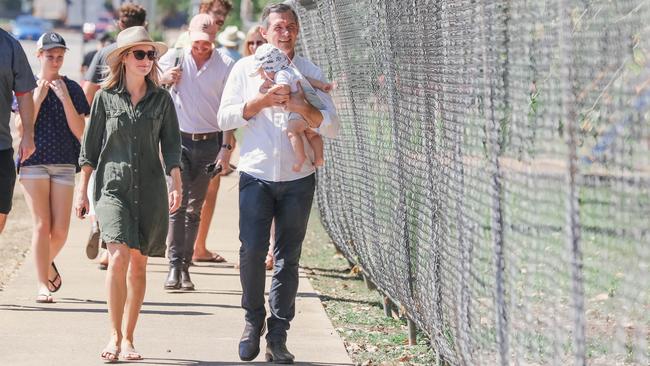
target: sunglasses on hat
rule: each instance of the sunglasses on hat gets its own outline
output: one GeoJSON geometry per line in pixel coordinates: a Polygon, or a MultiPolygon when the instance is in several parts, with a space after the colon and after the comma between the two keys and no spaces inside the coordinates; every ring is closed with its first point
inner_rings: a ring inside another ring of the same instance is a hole
{"type": "Polygon", "coordinates": [[[158,56],[156,51],[154,50],[147,51],[139,50],[128,51],[133,54],[136,60],[143,60],[146,56],[150,61],[154,61],[156,60],[158,56]]]}

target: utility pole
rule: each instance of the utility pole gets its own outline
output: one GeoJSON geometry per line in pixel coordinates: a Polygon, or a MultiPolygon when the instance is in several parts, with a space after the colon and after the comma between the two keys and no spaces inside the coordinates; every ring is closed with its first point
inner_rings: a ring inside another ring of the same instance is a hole
{"type": "Polygon", "coordinates": [[[240,7],[240,17],[242,21],[243,29],[249,29],[256,22],[253,18],[253,12],[254,8],[252,0],[242,0],[240,7]]]}
{"type": "Polygon", "coordinates": [[[86,51],[87,41],[85,37],[83,31],[85,23],[86,25],[87,19],[87,12],[86,1],[81,1],[81,13],[82,17],[81,24],[81,30],[82,30],[81,34],[82,40],[82,54],[81,52],[82,58],[86,53],[86,51]]]}
{"type": "Polygon", "coordinates": [[[149,17],[151,24],[150,28],[150,32],[155,33],[158,27],[158,25],[157,20],[158,22],[157,13],[157,0],[149,0],[150,4],[149,10],[148,13],[152,14],[149,17]]]}

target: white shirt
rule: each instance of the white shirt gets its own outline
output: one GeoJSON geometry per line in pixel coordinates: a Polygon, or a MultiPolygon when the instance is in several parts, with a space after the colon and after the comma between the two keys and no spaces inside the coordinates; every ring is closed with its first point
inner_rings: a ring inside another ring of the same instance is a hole
{"type": "Polygon", "coordinates": [[[298,92],[298,84],[301,85],[306,100],[313,106],[318,109],[326,109],[325,105],[316,92],[316,90],[300,72],[293,67],[289,67],[289,68],[281,70],[275,73],[274,80],[275,84],[288,85],[292,93],[298,92]]]}
{"type": "Polygon", "coordinates": [[[207,133],[221,131],[217,122],[217,114],[219,110],[222,93],[230,72],[235,62],[222,51],[215,49],[210,57],[199,70],[191,54],[191,47],[181,50],[171,49],[160,59],[159,64],[163,72],[173,67],[176,59],[180,52],[182,56],[182,75],[180,81],[169,89],[176,108],[180,130],[187,133],[207,133]]]}
{"type": "MultiPolygon", "coordinates": [[[[277,107],[265,108],[248,121],[243,118],[243,111],[245,103],[256,96],[264,80],[260,75],[249,76],[254,70],[254,59],[252,55],[239,60],[232,69],[224,90],[218,120],[219,126],[223,131],[240,128],[243,134],[240,146],[239,170],[263,180],[276,182],[297,180],[313,174],[315,170],[310,159],[307,159],[300,172],[294,172],[291,167],[295,158],[286,130],[287,116],[283,108],[277,107]]],[[[340,124],[333,102],[329,94],[317,91],[325,105],[325,109],[320,110],[323,120],[319,128],[312,129],[324,137],[333,138],[338,134],[340,124]]],[[[298,69],[305,76],[323,81],[323,76],[321,70],[308,60],[297,55],[292,61],[298,69]]],[[[314,155],[309,144],[305,142],[305,151],[309,157],[314,155]]]]}
{"type": "Polygon", "coordinates": [[[275,73],[274,81],[277,84],[289,85],[292,93],[297,92],[298,88],[297,85],[300,77],[292,67],[285,69],[281,70],[275,73]]]}

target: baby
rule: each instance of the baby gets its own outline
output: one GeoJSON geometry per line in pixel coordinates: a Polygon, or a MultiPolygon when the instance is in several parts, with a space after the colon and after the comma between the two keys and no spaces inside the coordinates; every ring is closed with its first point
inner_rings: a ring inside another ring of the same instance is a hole
{"type": "MultiPolygon", "coordinates": [[[[332,90],[333,85],[316,79],[304,77],[291,63],[286,54],[276,47],[269,44],[264,44],[257,48],[255,55],[255,71],[251,76],[260,75],[278,85],[284,85],[278,93],[289,94],[298,90],[298,83],[300,82],[306,99],[311,105],[320,110],[325,109],[323,103],[314,90],[316,88],[326,93],[332,90]]],[[[287,132],[295,157],[292,170],[299,173],[306,158],[302,135],[306,137],[314,152],[314,167],[321,167],[324,163],[323,140],[319,134],[310,129],[304,117],[297,113],[291,112],[288,117],[287,126],[287,132]]]]}

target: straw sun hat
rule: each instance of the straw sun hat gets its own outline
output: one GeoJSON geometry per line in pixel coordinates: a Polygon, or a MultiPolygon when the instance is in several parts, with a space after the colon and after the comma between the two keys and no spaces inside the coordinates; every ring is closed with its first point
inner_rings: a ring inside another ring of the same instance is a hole
{"type": "Polygon", "coordinates": [[[118,46],[107,55],[106,61],[109,65],[119,61],[119,56],[126,50],[132,47],[140,45],[146,45],[153,46],[157,52],[158,58],[168,51],[168,46],[161,42],[154,42],[149,35],[145,28],[141,26],[134,26],[121,31],[117,36],[116,45],[118,46]]]}
{"type": "Polygon", "coordinates": [[[222,46],[229,47],[237,47],[240,41],[245,40],[245,34],[239,30],[237,26],[227,26],[223,32],[218,35],[217,40],[222,46]]]}

